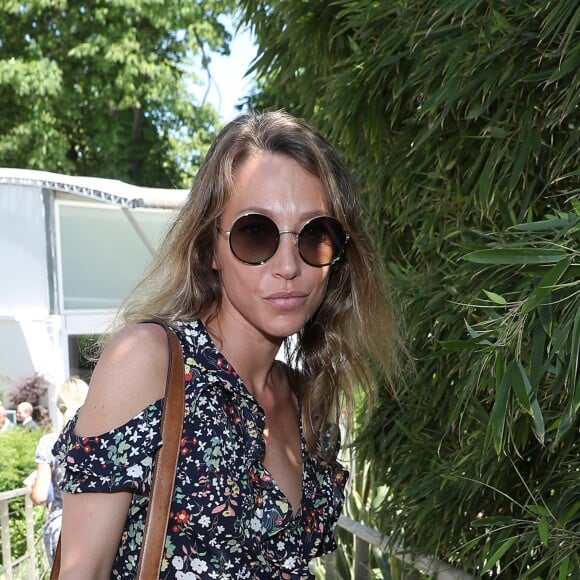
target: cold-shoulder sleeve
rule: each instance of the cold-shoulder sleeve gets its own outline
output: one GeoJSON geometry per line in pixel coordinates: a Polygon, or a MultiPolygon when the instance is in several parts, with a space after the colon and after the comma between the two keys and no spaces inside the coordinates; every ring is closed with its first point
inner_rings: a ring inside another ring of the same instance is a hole
{"type": "Polygon", "coordinates": [[[80,437],[75,434],[75,430],[78,414],[67,424],[54,445],[53,454],[66,472],[61,486],[64,491],[72,493],[91,492],[111,492],[123,490],[145,495],[149,492],[154,454],[162,443],[160,430],[163,401],[162,398],[147,407],[123,425],[99,436],[80,437]]]}

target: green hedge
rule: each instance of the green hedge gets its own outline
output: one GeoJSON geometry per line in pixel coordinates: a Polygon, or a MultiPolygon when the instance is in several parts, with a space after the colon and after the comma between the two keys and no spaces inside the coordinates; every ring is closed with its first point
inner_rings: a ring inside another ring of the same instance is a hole
{"type": "MultiPolygon", "coordinates": [[[[34,452],[38,441],[45,431],[39,430],[31,431],[20,427],[16,427],[0,435],[0,487],[0,491],[7,491],[24,487],[24,480],[35,468],[34,452]]],[[[10,520],[9,519],[12,553],[12,559],[22,556],[26,551],[25,522],[24,502],[22,498],[17,498],[9,502],[10,520]]],[[[38,538],[45,515],[45,509],[42,505],[35,509],[35,537],[38,538]]],[[[4,564],[0,553],[0,565],[4,564]]]]}

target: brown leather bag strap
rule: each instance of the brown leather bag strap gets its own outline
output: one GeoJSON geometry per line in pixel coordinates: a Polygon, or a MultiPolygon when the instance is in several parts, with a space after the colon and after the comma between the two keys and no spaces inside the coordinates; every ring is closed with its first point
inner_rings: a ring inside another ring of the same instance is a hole
{"type": "MultiPolygon", "coordinates": [[[[155,321],[148,321],[162,325],[166,329],[169,352],[169,360],[161,427],[162,445],[157,455],[152,476],[150,498],[145,525],[137,575],[137,580],[157,580],[162,559],[168,521],[179,453],[185,406],[184,379],[184,363],[181,345],[173,330],[163,323],[155,321]]],[[[61,539],[59,538],[54,560],[51,570],[50,580],[58,580],[60,568],[61,539]]]]}
{"type": "Polygon", "coordinates": [[[152,477],[150,498],[144,530],[137,574],[137,580],[157,580],[162,559],[179,454],[185,406],[184,379],[184,363],[181,345],[173,330],[162,323],[167,333],[169,354],[169,362],[161,431],[163,444],[157,454],[152,477]]]}

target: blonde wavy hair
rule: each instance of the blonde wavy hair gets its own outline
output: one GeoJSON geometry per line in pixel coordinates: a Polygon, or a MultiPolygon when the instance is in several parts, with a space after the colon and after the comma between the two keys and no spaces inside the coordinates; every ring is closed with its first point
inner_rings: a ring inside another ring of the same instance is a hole
{"type": "Polygon", "coordinates": [[[74,415],[79,408],[84,404],[89,388],[86,382],[76,376],[72,376],[61,384],[56,394],[55,401],[57,406],[63,415],[63,424],[66,424],[74,415]]]}
{"type": "Polygon", "coordinates": [[[212,266],[218,221],[233,191],[236,170],[247,158],[263,152],[284,154],[293,158],[306,170],[320,179],[325,189],[330,214],[341,222],[350,235],[350,241],[343,259],[331,267],[327,293],[319,309],[298,333],[297,340],[285,340],[286,357],[298,378],[305,438],[310,452],[331,461],[337,452],[339,419],[352,417],[355,387],[361,387],[370,395],[375,383],[373,369],[381,369],[387,384],[394,384],[399,374],[401,342],[386,288],[382,264],[364,224],[361,206],[355,183],[339,153],[315,128],[283,111],[242,114],[223,128],[209,150],[200,168],[187,199],[178,214],[145,275],[123,304],[119,312],[118,325],[136,323],[150,318],[170,322],[214,317],[220,310],[222,296],[219,276],[212,266]]]}

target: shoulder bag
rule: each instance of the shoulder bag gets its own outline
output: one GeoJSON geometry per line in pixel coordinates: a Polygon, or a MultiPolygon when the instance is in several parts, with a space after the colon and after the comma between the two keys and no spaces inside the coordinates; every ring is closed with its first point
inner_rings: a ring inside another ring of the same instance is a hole
{"type": "MultiPolygon", "coordinates": [[[[147,512],[136,580],[158,580],[163,551],[179,453],[185,403],[184,384],[184,366],[181,345],[175,333],[165,324],[155,321],[147,321],[159,324],[166,329],[169,353],[169,363],[165,389],[165,396],[162,417],[161,435],[163,444],[157,453],[151,483],[150,501],[147,512]]],[[[61,544],[59,540],[49,580],[58,580],[60,572],[60,560],[61,544]]]]}

